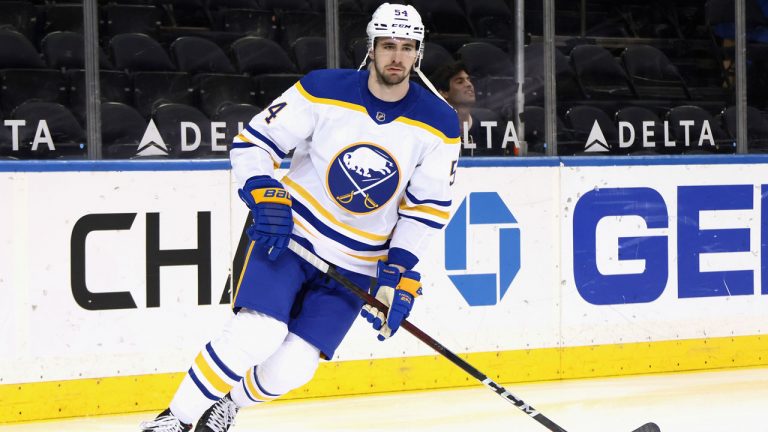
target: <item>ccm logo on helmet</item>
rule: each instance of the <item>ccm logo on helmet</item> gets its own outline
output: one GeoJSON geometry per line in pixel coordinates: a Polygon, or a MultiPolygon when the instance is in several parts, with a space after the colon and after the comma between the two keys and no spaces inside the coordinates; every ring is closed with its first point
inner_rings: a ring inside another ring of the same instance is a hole
{"type": "Polygon", "coordinates": [[[408,29],[411,28],[411,25],[405,24],[400,24],[394,23],[396,24],[392,24],[392,27],[408,29]]]}

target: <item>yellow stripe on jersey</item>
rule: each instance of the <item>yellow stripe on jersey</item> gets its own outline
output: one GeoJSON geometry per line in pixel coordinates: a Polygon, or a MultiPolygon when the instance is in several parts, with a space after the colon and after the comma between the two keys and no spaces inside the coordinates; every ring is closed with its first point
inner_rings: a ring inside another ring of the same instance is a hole
{"type": "Polygon", "coordinates": [[[413,126],[418,127],[427,131],[439,137],[446,144],[460,144],[460,137],[452,138],[447,137],[444,133],[428,124],[412,119],[405,117],[401,116],[394,120],[413,126]]]}
{"type": "MultiPolygon", "coordinates": [[[[371,262],[377,262],[380,260],[386,261],[389,255],[365,256],[361,256],[348,253],[341,251],[346,255],[359,260],[371,262]]],[[[313,237],[317,238],[317,236],[310,230],[298,219],[294,217],[294,223],[298,226],[305,232],[313,237]]]]}
{"type": "Polygon", "coordinates": [[[338,100],[334,99],[317,97],[312,95],[304,89],[300,82],[297,82],[295,85],[296,89],[307,99],[311,102],[316,103],[338,106],[344,108],[364,113],[367,115],[367,111],[366,108],[360,105],[338,100]]]}
{"type": "Polygon", "coordinates": [[[232,386],[226,383],[211,367],[207,362],[201,351],[194,361],[195,364],[203,374],[207,381],[218,391],[223,394],[228,393],[231,389],[232,386]]]}
{"type": "Polygon", "coordinates": [[[316,212],[323,215],[326,219],[335,225],[355,234],[373,241],[384,242],[389,239],[389,236],[372,233],[364,231],[339,221],[326,209],[322,207],[318,201],[306,190],[286,175],[281,181],[286,185],[294,189],[297,194],[309,203],[316,212]]]}
{"type": "Polygon", "coordinates": [[[441,211],[428,206],[420,205],[409,207],[403,203],[399,206],[400,210],[413,211],[425,213],[444,219],[449,219],[449,212],[445,211],[441,211]]]}

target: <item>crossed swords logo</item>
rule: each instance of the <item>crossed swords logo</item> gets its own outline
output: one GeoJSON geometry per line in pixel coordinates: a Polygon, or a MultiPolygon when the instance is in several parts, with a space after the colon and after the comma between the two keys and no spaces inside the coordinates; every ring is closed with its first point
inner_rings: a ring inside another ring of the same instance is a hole
{"type": "Polygon", "coordinates": [[[365,197],[364,201],[365,208],[372,209],[376,208],[380,205],[374,201],[366,191],[371,189],[383,183],[397,173],[397,169],[383,178],[370,185],[361,188],[344,166],[340,159],[338,161],[341,169],[356,189],[347,194],[341,195],[336,197],[337,200],[345,204],[349,203],[354,197],[354,196],[359,194],[365,197]]]}

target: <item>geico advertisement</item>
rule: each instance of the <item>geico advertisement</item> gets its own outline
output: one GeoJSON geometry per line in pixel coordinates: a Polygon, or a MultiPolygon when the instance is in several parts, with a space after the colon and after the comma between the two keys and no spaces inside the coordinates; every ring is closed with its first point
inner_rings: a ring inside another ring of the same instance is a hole
{"type": "Polygon", "coordinates": [[[586,344],[760,334],[768,330],[765,312],[768,301],[768,273],[762,272],[768,261],[768,176],[760,165],[584,167],[563,169],[561,181],[563,210],[562,229],[562,258],[566,287],[563,298],[563,319],[564,339],[575,344],[586,344]]]}

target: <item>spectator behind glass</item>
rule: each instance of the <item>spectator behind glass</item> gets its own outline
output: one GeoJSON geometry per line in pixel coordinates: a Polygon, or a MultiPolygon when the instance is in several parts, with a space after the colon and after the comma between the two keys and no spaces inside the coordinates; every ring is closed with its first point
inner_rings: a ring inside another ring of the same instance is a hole
{"type": "MultiPolygon", "coordinates": [[[[460,128],[462,140],[462,155],[473,155],[483,153],[492,147],[488,142],[488,134],[485,128],[481,128],[481,123],[471,111],[476,102],[474,87],[463,62],[453,62],[439,67],[429,78],[438,91],[457,112],[460,122],[460,128]]],[[[491,141],[499,142],[500,138],[496,127],[491,130],[491,141]]]]}
{"type": "MultiPolygon", "coordinates": [[[[723,39],[724,47],[728,48],[734,46],[735,34],[735,23],[721,23],[714,26],[714,31],[716,35],[723,39]]],[[[768,43],[768,27],[761,25],[755,25],[746,29],[746,37],[747,41],[763,43],[768,43]]],[[[764,17],[768,18],[768,0],[754,0],[757,4],[764,17]]]]}
{"type": "MultiPolygon", "coordinates": [[[[754,24],[755,22],[768,21],[768,0],[747,0],[753,1],[760,11],[762,18],[747,16],[747,28],[745,34],[746,41],[750,44],[747,50],[747,70],[748,104],[763,109],[768,108],[768,64],[768,26],[761,24],[754,24]]],[[[735,23],[729,22],[716,24],[713,29],[714,34],[721,39],[724,50],[723,68],[726,72],[727,86],[733,86],[735,73],[734,68],[735,30],[735,23]]],[[[746,11],[756,11],[748,6],[746,11]]]]}

